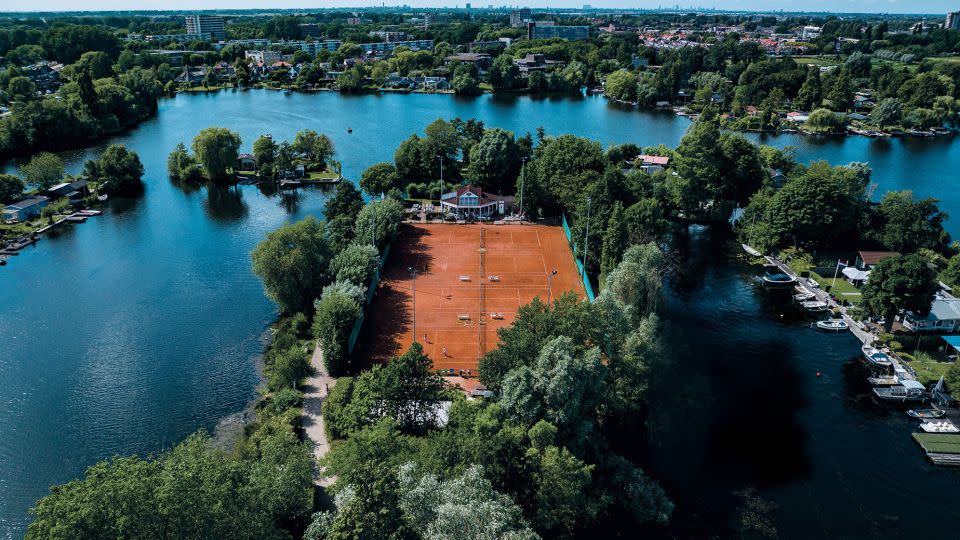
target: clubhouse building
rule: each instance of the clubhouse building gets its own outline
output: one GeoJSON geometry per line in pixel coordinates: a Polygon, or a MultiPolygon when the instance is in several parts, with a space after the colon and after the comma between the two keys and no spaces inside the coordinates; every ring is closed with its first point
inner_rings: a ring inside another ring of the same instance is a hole
{"type": "Polygon", "coordinates": [[[489,217],[495,214],[503,214],[505,207],[504,200],[485,193],[479,188],[468,185],[457,189],[457,191],[441,194],[441,207],[445,213],[454,215],[459,219],[464,219],[484,217],[489,217]]]}

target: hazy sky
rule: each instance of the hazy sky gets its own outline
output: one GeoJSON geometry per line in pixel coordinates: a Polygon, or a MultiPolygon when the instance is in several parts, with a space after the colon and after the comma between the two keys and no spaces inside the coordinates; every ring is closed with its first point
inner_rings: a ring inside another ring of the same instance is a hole
{"type": "MultiPolygon", "coordinates": [[[[306,9],[321,7],[381,6],[381,2],[366,0],[75,0],[8,0],[0,4],[0,11],[129,10],[209,9],[288,8],[306,9]]],[[[953,10],[960,10],[960,0],[807,0],[800,2],[793,0],[688,0],[679,4],[685,6],[739,10],[787,10],[889,13],[943,13],[953,10]]],[[[613,0],[569,0],[535,1],[516,3],[530,7],[551,7],[580,8],[585,2],[595,7],[614,8],[655,8],[659,6],[676,4],[676,0],[669,4],[655,0],[643,0],[628,2],[613,0]]],[[[464,6],[464,0],[451,1],[435,0],[404,0],[385,3],[389,6],[408,5],[415,7],[447,7],[464,6]]],[[[474,6],[487,6],[492,2],[472,1],[474,6]]],[[[503,0],[492,4],[503,5],[503,0]]]]}

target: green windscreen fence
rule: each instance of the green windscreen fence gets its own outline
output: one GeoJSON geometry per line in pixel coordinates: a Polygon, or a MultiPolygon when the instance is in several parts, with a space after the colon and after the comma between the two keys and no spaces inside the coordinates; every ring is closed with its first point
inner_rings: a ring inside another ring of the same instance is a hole
{"type": "Polygon", "coordinates": [[[573,255],[588,298],[591,302],[595,300],[595,295],[591,284],[589,278],[584,270],[582,261],[578,255],[578,251],[572,240],[572,232],[566,217],[565,214],[562,214],[562,226],[570,248],[573,255]]]}
{"type": "Polygon", "coordinates": [[[355,323],[352,329],[348,342],[348,352],[352,353],[361,330],[365,317],[365,308],[371,304],[373,296],[381,278],[381,273],[390,251],[391,244],[388,244],[384,249],[377,268],[374,273],[366,293],[364,310],[362,310],[360,316],[355,323]]]}

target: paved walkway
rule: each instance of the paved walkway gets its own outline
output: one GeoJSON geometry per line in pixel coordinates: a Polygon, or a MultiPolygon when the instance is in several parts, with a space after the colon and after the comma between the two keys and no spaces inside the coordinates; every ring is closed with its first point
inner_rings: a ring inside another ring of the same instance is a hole
{"type": "MultiPolygon", "coordinates": [[[[322,415],[322,404],[328,393],[329,389],[336,383],[336,379],[328,375],[324,366],[322,351],[317,341],[311,360],[311,364],[314,370],[314,375],[308,379],[304,389],[304,399],[302,423],[308,439],[313,443],[315,460],[322,458],[329,450],[329,443],[326,435],[324,421],[322,415]]],[[[335,482],[336,477],[324,477],[322,469],[318,466],[315,472],[315,483],[326,488],[335,482]]]]}

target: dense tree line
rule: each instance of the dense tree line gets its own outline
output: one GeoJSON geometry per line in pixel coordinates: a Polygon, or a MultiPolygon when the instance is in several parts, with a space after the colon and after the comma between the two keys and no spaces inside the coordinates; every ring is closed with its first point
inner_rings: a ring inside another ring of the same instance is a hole
{"type": "Polygon", "coordinates": [[[655,244],[627,248],[597,302],[588,303],[566,294],[550,306],[537,299],[522,308],[514,324],[500,332],[500,346],[481,361],[481,380],[497,391],[497,398],[470,403],[446,391],[418,344],[384,366],[376,366],[352,379],[340,379],[323,408],[331,435],[340,439],[324,462],[328,474],[336,475],[337,510],[314,515],[306,538],[346,538],[359,529],[368,534],[400,533],[389,537],[468,538],[479,533],[482,537],[541,538],[570,537],[585,531],[628,531],[637,524],[664,524],[674,508],[662,489],[636,466],[618,454],[619,446],[605,436],[626,431],[639,434],[649,382],[663,358],[655,312],[665,258],[655,244]],[[453,400],[445,427],[437,424],[436,407],[444,400],[453,400]],[[451,506],[465,501],[472,501],[473,511],[455,512],[451,506]],[[468,493],[462,485],[463,474],[476,479],[476,486],[468,493]],[[449,536],[435,536],[436,531],[452,531],[449,536]]]}

